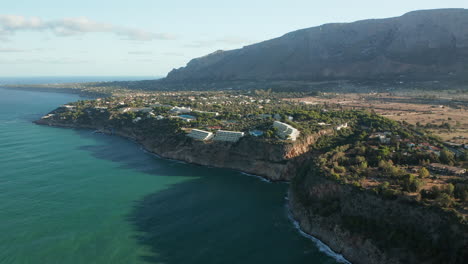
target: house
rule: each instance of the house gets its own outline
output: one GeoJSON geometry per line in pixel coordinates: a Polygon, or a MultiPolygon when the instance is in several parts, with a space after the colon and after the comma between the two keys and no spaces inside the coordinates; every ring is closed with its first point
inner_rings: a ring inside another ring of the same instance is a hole
{"type": "Polygon", "coordinates": [[[371,139],[375,139],[376,138],[378,139],[380,143],[385,144],[389,144],[391,142],[391,138],[389,137],[391,133],[385,132],[377,132],[372,134],[368,137],[371,139]]]}
{"type": "Polygon", "coordinates": [[[344,123],[346,124],[342,124],[336,127],[336,130],[339,131],[342,129],[347,128],[348,128],[348,123],[344,123]]]}
{"type": "Polygon", "coordinates": [[[391,138],[389,138],[385,136],[381,137],[383,136],[379,137],[379,139],[380,143],[385,144],[389,144],[391,142],[391,138]]]}
{"type": "Polygon", "coordinates": [[[181,114],[182,113],[188,113],[192,112],[192,109],[189,107],[178,107],[177,106],[173,107],[170,111],[170,112],[175,113],[181,114]]]}
{"type": "Polygon", "coordinates": [[[466,173],[466,169],[453,166],[451,166],[439,163],[432,163],[428,165],[428,167],[429,169],[436,172],[449,174],[452,175],[462,175],[466,173]]]}
{"type": "Polygon", "coordinates": [[[300,131],[288,124],[277,121],[274,121],[273,126],[273,127],[277,129],[277,135],[283,139],[289,139],[295,141],[299,135],[300,133],[300,131]]]}
{"type": "Polygon", "coordinates": [[[214,134],[212,132],[196,129],[192,129],[190,133],[187,134],[187,136],[193,138],[193,139],[202,140],[204,141],[213,138],[214,134]]]}
{"type": "Polygon", "coordinates": [[[55,116],[55,114],[49,114],[44,116],[40,119],[47,119],[55,116]]]}
{"type": "Polygon", "coordinates": [[[62,105],[62,107],[67,109],[68,110],[73,110],[77,107],[76,106],[70,105],[62,105]]]}
{"type": "Polygon", "coordinates": [[[152,108],[148,107],[138,108],[126,107],[128,108],[124,108],[120,110],[122,113],[131,112],[139,112],[148,113],[152,111],[152,108]]]}
{"type": "Polygon", "coordinates": [[[171,105],[167,105],[158,103],[156,103],[149,106],[153,108],[154,107],[161,107],[172,108],[172,106],[171,105]]]}
{"type": "Polygon", "coordinates": [[[230,131],[222,130],[218,130],[215,135],[214,140],[217,141],[238,142],[237,141],[244,136],[244,132],[230,131]]]}
{"type": "Polygon", "coordinates": [[[219,114],[220,113],[216,112],[203,111],[197,110],[192,111],[195,112],[205,114],[211,114],[215,116],[219,116],[219,114]]]}
{"type": "Polygon", "coordinates": [[[178,116],[171,116],[171,118],[181,119],[182,120],[186,122],[190,122],[197,119],[196,118],[196,117],[189,115],[180,115],[178,116]]]}

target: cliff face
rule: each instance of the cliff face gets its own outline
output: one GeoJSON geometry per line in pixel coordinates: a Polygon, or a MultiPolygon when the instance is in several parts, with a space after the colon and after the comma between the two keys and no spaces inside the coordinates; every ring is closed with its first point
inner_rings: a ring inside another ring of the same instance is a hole
{"type": "MultiPolygon", "coordinates": [[[[273,143],[260,140],[250,137],[245,137],[235,143],[211,141],[197,141],[180,134],[175,135],[163,133],[147,136],[137,127],[128,128],[114,129],[114,133],[121,136],[134,139],[143,145],[145,149],[162,157],[207,166],[233,169],[257,175],[262,176],[273,181],[284,181],[292,179],[304,161],[313,157],[307,154],[311,145],[322,135],[333,133],[333,129],[323,130],[315,134],[304,137],[297,141],[293,142],[281,142],[273,143]]],[[[43,119],[35,122],[39,124],[66,127],[97,129],[110,132],[102,123],[96,122],[86,126],[43,119]]]]}
{"type": "Polygon", "coordinates": [[[468,257],[468,233],[467,226],[460,224],[456,218],[449,213],[433,208],[429,208],[403,200],[388,200],[368,192],[357,190],[353,186],[339,184],[312,173],[300,179],[294,179],[289,192],[289,205],[292,213],[304,231],[315,236],[323,241],[337,252],[342,254],[353,263],[379,264],[388,263],[464,263],[468,257]]]}
{"type": "Polygon", "coordinates": [[[218,51],[203,57],[194,59],[188,63],[186,67],[175,69],[168,74],[166,81],[172,82],[183,81],[267,80],[321,80],[344,79],[372,79],[391,78],[403,76],[416,79],[453,78],[463,78],[468,72],[468,9],[440,9],[410,12],[400,17],[384,19],[375,19],[359,21],[352,23],[336,23],[295,31],[278,38],[230,51],[218,51]]]}

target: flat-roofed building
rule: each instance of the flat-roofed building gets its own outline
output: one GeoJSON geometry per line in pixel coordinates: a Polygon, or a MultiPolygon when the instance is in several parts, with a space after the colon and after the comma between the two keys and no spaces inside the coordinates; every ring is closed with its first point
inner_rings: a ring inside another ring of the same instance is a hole
{"type": "Polygon", "coordinates": [[[340,131],[341,129],[348,128],[348,123],[343,123],[345,124],[338,125],[336,128],[336,130],[340,131]]]}
{"type": "Polygon", "coordinates": [[[194,139],[206,141],[204,140],[210,140],[215,135],[211,132],[197,129],[192,129],[190,133],[187,134],[187,136],[192,138],[194,139]]]}
{"type": "Polygon", "coordinates": [[[126,107],[128,108],[124,108],[119,111],[123,113],[130,112],[135,112],[135,113],[137,112],[148,113],[152,111],[152,108],[148,107],[134,108],[136,107],[126,107]]]}
{"type": "Polygon", "coordinates": [[[277,129],[277,135],[283,139],[289,139],[294,141],[299,137],[300,133],[300,131],[288,124],[277,121],[274,121],[273,126],[273,127],[277,129]]]}
{"type": "Polygon", "coordinates": [[[218,130],[215,135],[214,140],[219,141],[236,142],[245,135],[244,132],[233,131],[219,130],[218,130]]]}
{"type": "Polygon", "coordinates": [[[192,109],[189,107],[180,107],[177,106],[173,107],[170,111],[170,112],[175,113],[181,114],[182,113],[188,113],[192,112],[192,109]]]}

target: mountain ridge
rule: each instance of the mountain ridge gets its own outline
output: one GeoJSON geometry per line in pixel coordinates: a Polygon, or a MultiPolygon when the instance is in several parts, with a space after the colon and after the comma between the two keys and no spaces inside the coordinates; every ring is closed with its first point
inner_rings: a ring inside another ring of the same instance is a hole
{"type": "Polygon", "coordinates": [[[315,27],[301,29],[287,33],[282,36],[233,50],[215,52],[189,61],[186,66],[170,71],[164,80],[169,82],[192,81],[260,80],[314,80],[359,79],[380,79],[400,77],[417,78],[437,77],[444,78],[462,78],[468,74],[468,9],[435,9],[410,12],[398,17],[362,20],[350,23],[330,23],[315,27]]]}

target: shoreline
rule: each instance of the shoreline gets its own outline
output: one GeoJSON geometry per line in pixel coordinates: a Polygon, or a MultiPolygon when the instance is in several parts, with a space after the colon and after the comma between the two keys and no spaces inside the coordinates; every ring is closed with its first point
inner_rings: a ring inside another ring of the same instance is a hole
{"type": "MultiPolygon", "coordinates": [[[[319,239],[301,228],[299,222],[294,218],[289,202],[289,189],[286,195],[286,207],[287,211],[286,216],[291,222],[291,223],[300,235],[312,241],[315,245],[319,251],[332,258],[339,263],[352,264],[351,262],[346,259],[346,257],[336,252],[335,250],[319,239]]],[[[165,157],[159,154],[152,151],[142,142],[141,142],[136,138],[129,135],[125,135],[121,133],[115,133],[113,134],[105,132],[100,133],[109,136],[117,136],[134,142],[140,146],[143,151],[160,159],[169,160],[175,162],[181,162],[187,164],[210,167],[210,166],[191,162],[183,160],[181,160],[165,157]]],[[[237,171],[245,176],[257,178],[258,180],[269,183],[286,183],[290,186],[290,181],[279,180],[274,180],[262,175],[258,175],[243,171],[224,167],[218,167],[212,166],[214,168],[219,168],[232,170],[237,171]]],[[[53,125],[36,121],[33,121],[37,125],[43,125],[61,128],[82,129],[90,131],[97,128],[91,127],[79,127],[60,125],[55,124],[53,125]]]]}

